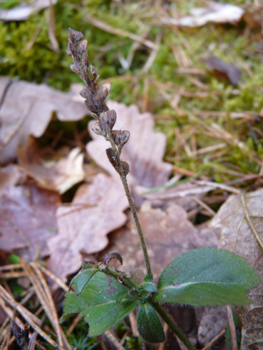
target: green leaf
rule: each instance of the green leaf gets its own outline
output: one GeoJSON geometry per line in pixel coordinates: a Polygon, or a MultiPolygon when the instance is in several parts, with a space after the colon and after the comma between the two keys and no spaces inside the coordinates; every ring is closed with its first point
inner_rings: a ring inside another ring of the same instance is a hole
{"type": "Polygon", "coordinates": [[[146,303],[141,305],[139,311],[137,319],[137,324],[138,330],[143,339],[148,342],[155,343],[163,342],[165,339],[165,337],[162,325],[159,318],[157,314],[150,304],[147,301],[146,303]]]}
{"type": "Polygon", "coordinates": [[[145,290],[150,293],[156,293],[157,291],[157,287],[155,283],[153,281],[153,276],[152,274],[148,274],[144,279],[143,284],[142,282],[141,287],[145,290]]]}
{"type": "Polygon", "coordinates": [[[130,290],[128,294],[130,298],[139,301],[139,300],[143,303],[150,297],[150,293],[144,289],[140,286],[135,289],[131,290],[130,290]]]}
{"type": "Polygon", "coordinates": [[[81,271],[73,278],[71,282],[71,286],[75,285],[76,287],[76,291],[77,295],[80,294],[85,286],[93,276],[95,273],[99,271],[97,266],[96,265],[84,263],[81,271]]]}
{"type": "Polygon", "coordinates": [[[210,248],[202,248],[197,250],[192,250],[177,257],[171,263],[162,273],[158,282],[158,292],[155,297],[155,300],[164,302],[173,303],[197,305],[219,305],[232,304],[239,305],[251,302],[247,299],[246,294],[250,288],[260,283],[260,278],[251,265],[244,259],[226,250],[210,248]]]}
{"type": "Polygon", "coordinates": [[[118,323],[135,308],[138,303],[138,300],[132,300],[128,295],[129,289],[113,278],[102,272],[96,272],[83,287],[83,279],[79,278],[80,274],[75,277],[73,287],[74,293],[67,293],[64,308],[64,313],[60,321],[63,322],[68,317],[74,313],[80,313],[85,316],[85,321],[89,323],[89,335],[93,336],[101,334],[118,323]],[[75,293],[82,289],[80,294],[75,293]]]}

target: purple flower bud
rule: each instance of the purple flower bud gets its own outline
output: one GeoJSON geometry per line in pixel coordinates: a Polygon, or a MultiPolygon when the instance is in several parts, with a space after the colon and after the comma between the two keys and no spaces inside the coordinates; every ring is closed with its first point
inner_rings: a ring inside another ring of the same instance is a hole
{"type": "Polygon", "coordinates": [[[94,133],[98,135],[103,135],[103,130],[101,126],[101,123],[98,121],[95,122],[91,124],[91,128],[94,133]]]}
{"type": "Polygon", "coordinates": [[[130,135],[129,131],[125,130],[117,130],[112,132],[113,138],[116,145],[119,146],[119,145],[123,146],[128,142],[130,135]]]}
{"type": "Polygon", "coordinates": [[[98,93],[102,95],[101,96],[103,97],[104,100],[108,95],[110,90],[110,83],[106,83],[101,85],[100,85],[98,89],[98,93]]]}
{"type": "Polygon", "coordinates": [[[100,117],[99,117],[102,123],[105,123],[109,125],[110,129],[112,129],[116,122],[117,116],[115,111],[114,110],[111,110],[104,112],[100,114],[100,117]]]}
{"type": "Polygon", "coordinates": [[[69,30],[70,38],[71,38],[76,41],[79,41],[83,39],[83,33],[80,32],[72,29],[70,27],[69,30]]]}
{"type": "Polygon", "coordinates": [[[127,162],[123,161],[121,162],[123,169],[125,177],[126,175],[127,177],[127,175],[129,172],[129,164],[127,162]]]}
{"type": "Polygon", "coordinates": [[[79,70],[77,66],[75,64],[71,64],[70,67],[70,68],[75,74],[79,74],[79,70]]]}

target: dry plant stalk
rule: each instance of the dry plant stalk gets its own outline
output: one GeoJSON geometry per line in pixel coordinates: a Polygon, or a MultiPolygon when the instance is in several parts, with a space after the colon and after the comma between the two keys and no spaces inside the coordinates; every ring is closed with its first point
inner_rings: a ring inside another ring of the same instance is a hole
{"type": "Polygon", "coordinates": [[[110,162],[120,176],[122,181],[129,204],[136,226],[142,247],[147,270],[147,274],[152,274],[151,270],[149,258],[144,238],[135,207],[128,185],[126,177],[129,172],[129,167],[128,163],[121,160],[120,156],[124,145],[128,142],[130,134],[128,130],[113,130],[117,117],[115,110],[109,110],[105,102],[110,90],[110,83],[103,84],[99,86],[97,83],[99,76],[94,66],[89,63],[89,59],[87,51],[87,40],[83,38],[83,33],[70,29],[69,30],[69,38],[67,50],[67,54],[72,57],[73,63],[70,67],[72,71],[78,75],[82,79],[86,86],[79,94],[85,99],[85,104],[89,112],[96,120],[91,127],[96,134],[103,136],[106,140],[110,142],[111,147],[106,150],[106,153],[110,162]]]}

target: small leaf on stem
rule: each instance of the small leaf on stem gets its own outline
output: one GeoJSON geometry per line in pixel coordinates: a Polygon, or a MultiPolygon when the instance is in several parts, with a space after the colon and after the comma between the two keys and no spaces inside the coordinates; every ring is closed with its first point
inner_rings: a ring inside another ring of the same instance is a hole
{"type": "Polygon", "coordinates": [[[138,330],[143,339],[148,342],[155,343],[159,343],[164,341],[165,340],[165,336],[162,325],[159,318],[157,314],[150,304],[149,303],[145,303],[145,304],[140,305],[140,307],[137,319],[137,324],[138,330]]]}

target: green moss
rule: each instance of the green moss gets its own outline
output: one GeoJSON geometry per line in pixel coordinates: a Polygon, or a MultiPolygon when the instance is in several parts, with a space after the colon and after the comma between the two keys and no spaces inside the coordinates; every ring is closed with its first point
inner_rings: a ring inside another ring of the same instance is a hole
{"type": "MultiPolygon", "coordinates": [[[[0,74],[39,83],[45,82],[60,90],[67,90],[73,82],[79,82],[79,78],[69,70],[71,59],[65,55],[69,27],[82,31],[88,40],[90,62],[94,65],[101,76],[101,80],[116,77],[112,82],[110,98],[127,104],[134,103],[139,105],[143,97],[145,75],[141,76],[141,71],[153,50],[141,44],[133,54],[131,65],[128,71],[124,70],[120,62],[120,57],[127,59],[135,42],[126,36],[115,35],[91,25],[85,18],[86,14],[91,15],[112,27],[141,36],[149,28],[148,40],[155,42],[157,36],[161,35],[161,44],[154,61],[146,75],[149,82],[148,96],[151,109],[158,115],[169,115],[170,119],[156,119],[156,130],[166,133],[167,139],[167,148],[166,159],[171,162],[197,173],[201,171],[208,176],[216,176],[218,181],[234,178],[224,172],[228,169],[227,162],[243,172],[257,172],[263,155],[263,125],[261,119],[250,119],[250,126],[245,118],[233,119],[230,113],[259,112],[263,104],[263,67],[260,61],[260,53],[258,49],[258,29],[250,29],[250,35],[246,34],[247,26],[244,22],[234,25],[228,24],[222,25],[208,24],[200,28],[174,28],[164,25],[159,25],[157,13],[159,8],[135,1],[124,3],[113,2],[108,0],[90,0],[66,2],[59,0],[55,6],[55,33],[60,49],[59,53],[52,50],[48,33],[47,8],[32,16],[29,20],[21,22],[0,23],[0,57],[1,61],[0,74]],[[232,86],[227,80],[223,80],[206,69],[203,59],[210,56],[215,56],[230,64],[236,65],[241,71],[241,83],[237,86],[232,86]],[[225,153],[224,149],[199,154],[195,157],[190,157],[175,136],[175,128],[180,129],[180,135],[191,149],[193,141],[199,149],[226,142],[225,153]],[[187,75],[177,71],[185,63],[187,68],[195,68],[205,71],[204,75],[187,75]],[[232,136],[232,140],[217,136],[213,127],[216,123],[232,136]],[[172,109],[171,102],[181,90],[185,92],[179,98],[178,109],[172,109]],[[191,77],[206,85],[207,89],[200,88],[191,77]],[[219,113],[209,117],[201,113],[209,111],[219,113]],[[237,147],[237,141],[242,141],[247,148],[237,147]],[[256,142],[251,133],[251,127],[256,137],[256,142]]],[[[192,7],[200,7],[200,2],[193,0],[189,2],[181,1],[170,4],[173,11],[177,10],[186,15],[192,7]]],[[[245,0],[233,0],[229,2],[236,5],[242,5],[245,0]]],[[[18,4],[9,0],[9,7],[18,4]]]]}

